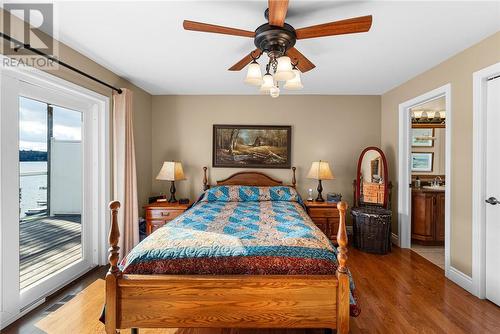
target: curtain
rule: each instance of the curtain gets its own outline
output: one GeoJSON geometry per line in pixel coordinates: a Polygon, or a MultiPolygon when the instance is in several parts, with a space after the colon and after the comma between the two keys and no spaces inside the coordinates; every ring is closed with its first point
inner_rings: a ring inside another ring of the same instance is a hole
{"type": "Polygon", "coordinates": [[[130,251],[139,241],[138,210],[136,168],[133,126],[133,95],[131,91],[127,89],[122,89],[122,94],[113,93],[113,162],[114,178],[113,182],[114,192],[114,199],[120,201],[121,205],[118,216],[118,221],[120,233],[119,245],[120,249],[120,258],[126,256],[130,251]]]}

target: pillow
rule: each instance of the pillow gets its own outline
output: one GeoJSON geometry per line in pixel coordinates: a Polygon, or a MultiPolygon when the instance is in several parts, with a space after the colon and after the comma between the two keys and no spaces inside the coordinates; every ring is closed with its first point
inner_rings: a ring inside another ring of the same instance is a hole
{"type": "Polygon", "coordinates": [[[224,202],[237,202],[260,201],[291,201],[300,202],[300,197],[294,188],[287,186],[261,187],[255,186],[243,186],[231,185],[229,186],[216,186],[207,190],[201,200],[207,202],[221,201],[224,202]]]}

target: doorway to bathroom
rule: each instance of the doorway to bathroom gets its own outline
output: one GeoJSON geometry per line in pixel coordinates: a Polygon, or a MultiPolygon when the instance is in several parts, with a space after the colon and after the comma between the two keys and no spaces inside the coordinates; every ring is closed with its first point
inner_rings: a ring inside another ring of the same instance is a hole
{"type": "Polygon", "coordinates": [[[442,269],[448,278],[450,267],[449,263],[450,255],[449,246],[450,224],[450,182],[451,136],[450,129],[451,119],[450,96],[450,85],[449,84],[417,97],[400,105],[399,152],[399,172],[400,178],[398,194],[399,204],[399,215],[400,247],[405,248],[410,248],[416,253],[442,269]]]}
{"type": "Polygon", "coordinates": [[[446,143],[446,98],[442,96],[410,108],[411,124],[411,150],[410,154],[411,182],[411,249],[415,252],[441,268],[445,270],[445,252],[444,248],[445,236],[445,203],[446,177],[445,173],[446,143]]]}

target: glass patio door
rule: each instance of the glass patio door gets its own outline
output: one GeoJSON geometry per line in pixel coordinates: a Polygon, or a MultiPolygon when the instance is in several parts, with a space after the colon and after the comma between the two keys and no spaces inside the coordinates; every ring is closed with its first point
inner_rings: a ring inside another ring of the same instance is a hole
{"type": "Polygon", "coordinates": [[[20,96],[19,102],[19,268],[21,293],[28,289],[36,288],[36,285],[71,266],[81,261],[83,257],[82,236],[82,139],[82,112],[50,104],[43,101],[20,96]]]}
{"type": "Polygon", "coordinates": [[[108,203],[110,199],[109,136],[109,98],[43,72],[30,68],[12,68],[0,67],[0,280],[0,329],[15,320],[22,314],[42,303],[45,297],[64,286],[95,266],[107,264],[107,228],[109,221],[108,203]]]}
{"type": "Polygon", "coordinates": [[[85,147],[86,137],[91,134],[85,131],[86,119],[89,119],[87,103],[69,95],[56,91],[27,83],[21,83],[18,96],[18,135],[19,221],[19,292],[21,305],[28,305],[41,297],[59,288],[93,266],[91,237],[92,231],[92,216],[86,214],[90,205],[88,201],[90,191],[84,187],[84,177],[88,167],[85,147]]]}

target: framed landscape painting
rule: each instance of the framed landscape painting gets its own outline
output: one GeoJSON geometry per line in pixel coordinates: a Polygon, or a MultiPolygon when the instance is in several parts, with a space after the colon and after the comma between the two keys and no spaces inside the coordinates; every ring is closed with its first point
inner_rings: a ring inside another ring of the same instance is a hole
{"type": "Polygon", "coordinates": [[[417,152],[413,152],[411,158],[411,168],[412,172],[432,172],[433,170],[433,153],[431,152],[422,152],[424,153],[417,152]]]}
{"type": "Polygon", "coordinates": [[[412,147],[433,147],[434,143],[434,129],[432,128],[413,128],[412,131],[412,147]]]}
{"type": "Polygon", "coordinates": [[[213,167],[267,168],[291,168],[291,126],[268,126],[246,125],[213,125],[213,167]]]}

